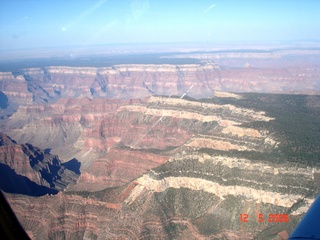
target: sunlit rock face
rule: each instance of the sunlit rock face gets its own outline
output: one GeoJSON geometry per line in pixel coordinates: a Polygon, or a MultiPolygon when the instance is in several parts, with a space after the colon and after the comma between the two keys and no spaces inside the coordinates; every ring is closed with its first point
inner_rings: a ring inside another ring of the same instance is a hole
{"type": "MultiPolygon", "coordinates": [[[[55,190],[44,194],[27,194],[41,197],[27,196],[25,192],[7,191],[6,195],[27,232],[34,239],[134,239],[139,238],[156,239],[275,239],[289,234],[306,211],[319,191],[315,183],[319,180],[320,172],[318,160],[320,152],[319,132],[320,120],[320,100],[318,96],[257,94],[240,94],[240,92],[296,93],[319,94],[319,73],[317,66],[308,64],[299,68],[289,64],[281,64],[281,56],[266,54],[257,56],[247,53],[206,57],[221,63],[204,61],[200,64],[129,64],[106,67],[50,67],[23,69],[13,72],[0,73],[1,96],[6,101],[1,107],[0,129],[5,133],[0,139],[1,164],[8,180],[11,176],[26,178],[35,185],[55,190]],[[268,214],[288,214],[290,221],[286,223],[268,223],[268,214]],[[248,64],[244,67],[225,67],[240,58],[248,64]],[[240,221],[240,214],[248,214],[249,222],[240,221]],[[257,222],[258,215],[263,214],[264,222],[257,222]],[[10,114],[4,114],[7,108],[11,108],[10,114]]],[[[202,59],[201,54],[195,58],[202,59]]]]}
{"type": "Polygon", "coordinates": [[[255,121],[270,121],[274,118],[267,117],[264,111],[256,112],[250,109],[238,107],[228,104],[201,103],[178,98],[154,97],[133,101],[125,101],[102,99],[89,99],[85,97],[74,99],[60,99],[56,103],[44,105],[21,106],[18,111],[5,121],[6,132],[19,143],[30,143],[45,149],[51,149],[52,153],[57,154],[65,161],[75,158],[80,161],[83,174],[80,178],[78,188],[82,185],[87,190],[91,191],[108,187],[121,185],[136,178],[146,171],[163,163],[167,160],[168,156],[160,154],[184,145],[193,149],[208,148],[219,150],[247,150],[262,151],[266,149],[271,149],[278,143],[269,136],[267,131],[260,131],[248,127],[244,128],[239,125],[255,121]],[[92,189],[87,186],[90,182],[92,189]],[[155,152],[150,152],[153,148],[155,152]]]}
{"type": "Polygon", "coordinates": [[[24,144],[22,145],[18,144],[4,134],[0,133],[0,162],[1,180],[0,184],[2,189],[7,192],[14,193],[25,194],[33,196],[39,196],[47,194],[54,194],[66,188],[71,183],[75,183],[78,177],[79,169],[65,167],[71,164],[62,165],[59,158],[29,144],[24,144]]]}
{"type": "Polygon", "coordinates": [[[311,204],[318,190],[315,184],[320,173],[317,157],[320,150],[317,138],[320,108],[318,96],[302,96],[259,94],[241,94],[217,92],[202,101],[189,98],[158,96],[135,100],[91,99],[83,96],[73,99],[60,99],[54,103],[20,107],[16,113],[4,121],[8,134],[18,142],[29,142],[46,148],[51,147],[51,152],[63,156],[64,162],[74,156],[81,162],[81,174],[78,180],[57,195],[33,198],[21,195],[7,194],[10,202],[29,235],[35,239],[68,237],[73,238],[111,239],[116,237],[127,239],[137,238],[180,239],[210,239],[214,238],[239,239],[276,239],[291,232],[311,204]],[[276,223],[267,221],[269,214],[288,214],[290,222],[276,223]],[[249,222],[240,222],[240,214],[248,214],[249,222]],[[301,120],[301,113],[310,122],[307,128],[301,120]],[[259,214],[263,214],[264,221],[259,223],[259,214]]]}
{"type": "MultiPolygon", "coordinates": [[[[290,64],[290,59],[282,58],[276,55],[256,56],[250,54],[246,57],[236,57],[237,61],[244,60],[259,64],[263,58],[282,59],[277,62],[255,67],[240,67],[226,68],[222,59],[221,66],[211,61],[221,58],[210,58],[200,64],[185,64],[181,65],[165,64],[127,64],[96,68],[92,67],[70,67],[66,66],[22,69],[18,71],[0,73],[0,86],[11,102],[28,103],[41,103],[54,102],[60,98],[73,98],[83,95],[91,98],[102,97],[122,99],[141,98],[156,94],[161,95],[182,95],[187,92],[189,96],[197,98],[207,97],[211,95],[213,91],[244,92],[285,93],[316,94],[320,91],[318,82],[319,76],[318,66],[307,62],[304,67],[294,62],[290,64]]],[[[222,56],[227,62],[232,61],[233,57],[229,56],[222,56]]],[[[190,57],[198,57],[191,54],[190,57]]],[[[201,54],[200,59],[205,58],[201,54]]]]}

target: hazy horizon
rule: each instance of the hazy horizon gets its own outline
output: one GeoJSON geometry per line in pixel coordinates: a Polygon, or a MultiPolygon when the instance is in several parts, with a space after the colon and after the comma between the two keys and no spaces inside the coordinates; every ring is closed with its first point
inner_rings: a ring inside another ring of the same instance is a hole
{"type": "Polygon", "coordinates": [[[320,1],[313,0],[279,1],[235,1],[231,0],[175,1],[137,0],[130,1],[126,0],[116,1],[101,0],[97,1],[36,1],[0,0],[0,51],[17,51],[27,49],[86,47],[100,45],[120,45],[153,44],[197,43],[208,44],[215,42],[265,42],[320,41],[320,16],[317,11],[320,7],[320,1]]]}

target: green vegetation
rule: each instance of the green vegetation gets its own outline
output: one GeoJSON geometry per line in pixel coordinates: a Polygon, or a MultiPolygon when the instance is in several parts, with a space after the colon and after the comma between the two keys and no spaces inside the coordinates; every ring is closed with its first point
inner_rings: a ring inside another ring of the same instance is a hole
{"type": "Polygon", "coordinates": [[[276,119],[269,122],[255,122],[243,126],[258,128],[259,129],[267,129],[280,143],[279,148],[270,154],[274,156],[277,163],[280,159],[284,159],[288,161],[315,166],[320,166],[320,96],[294,95],[283,95],[251,93],[247,93],[245,94],[240,94],[245,98],[241,99],[225,98],[202,99],[203,102],[213,102],[219,104],[232,104],[236,106],[253,109],[257,111],[265,111],[268,116],[275,118],[276,119]]]}

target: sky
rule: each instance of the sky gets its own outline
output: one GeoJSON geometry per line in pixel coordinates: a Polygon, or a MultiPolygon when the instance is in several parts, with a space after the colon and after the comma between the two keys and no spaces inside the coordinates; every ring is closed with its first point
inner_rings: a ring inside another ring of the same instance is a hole
{"type": "Polygon", "coordinates": [[[253,42],[311,40],[320,41],[320,0],[0,0],[0,50],[61,47],[66,46],[84,46],[110,44],[159,43],[184,42],[207,42],[216,41],[225,42],[253,42]]]}

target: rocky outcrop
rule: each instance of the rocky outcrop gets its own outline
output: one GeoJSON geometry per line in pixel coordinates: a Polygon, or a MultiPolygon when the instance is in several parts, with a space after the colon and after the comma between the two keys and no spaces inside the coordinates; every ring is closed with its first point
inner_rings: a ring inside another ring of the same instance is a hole
{"type": "Polygon", "coordinates": [[[33,199],[23,196],[7,196],[13,206],[20,206],[15,210],[28,233],[35,239],[60,237],[106,239],[113,238],[141,238],[156,237],[160,239],[210,239],[214,238],[239,239],[277,239],[279,234],[290,233],[300,218],[313,201],[312,170],[307,168],[296,168],[292,165],[272,165],[246,159],[240,159],[211,155],[207,153],[193,152],[179,152],[170,158],[168,162],[161,166],[150,171],[135,181],[122,187],[112,188],[97,192],[59,193],[57,197],[49,196],[33,199]],[[277,213],[288,214],[289,218],[289,223],[268,222],[268,215],[277,213]],[[248,223],[239,221],[240,214],[248,214],[249,218],[248,223]],[[264,220],[259,222],[258,214],[263,214],[264,220]],[[50,209],[38,207],[44,205],[51,205],[50,209]],[[264,233],[265,228],[270,234],[264,233]],[[46,221],[42,220],[45,215],[46,221]]]}
{"type": "MultiPolygon", "coordinates": [[[[182,57],[202,58],[202,64],[183,64],[179,65],[167,64],[127,64],[96,68],[92,67],[70,67],[66,66],[22,69],[17,71],[0,73],[0,90],[9,98],[10,102],[15,102],[20,104],[43,103],[54,102],[60,98],[73,98],[81,95],[91,98],[105,97],[122,99],[141,98],[153,95],[182,95],[187,92],[190,97],[201,98],[210,96],[213,91],[246,92],[287,93],[314,94],[319,93],[318,81],[319,77],[319,66],[315,64],[313,58],[303,62],[305,55],[298,53],[294,56],[300,56],[299,61],[294,61],[286,55],[271,52],[261,53],[236,53],[232,53],[189,55],[182,57]],[[244,66],[233,65],[234,58],[241,62],[241,58],[245,60],[244,66]],[[259,65],[260,59],[269,59],[268,64],[259,65]],[[221,62],[213,63],[211,59],[221,62]],[[249,65],[254,67],[245,67],[249,65]]],[[[314,58],[319,59],[318,53],[313,53],[314,58]]]]}
{"type": "MultiPolygon", "coordinates": [[[[20,195],[7,195],[20,220],[30,236],[35,239],[52,238],[94,238],[98,239],[125,238],[192,239],[210,239],[215,238],[238,239],[271,239],[290,234],[315,197],[318,189],[316,185],[320,171],[316,158],[309,154],[320,151],[317,141],[319,121],[318,115],[320,111],[316,96],[302,96],[219,93],[220,97],[216,96],[200,101],[190,98],[186,99],[169,97],[151,97],[143,100],[127,101],[80,98],[73,100],[61,99],[56,103],[22,108],[6,122],[14,136],[20,141],[24,138],[20,131],[24,129],[26,135],[30,126],[35,125],[54,126],[58,123],[66,129],[75,124],[81,124],[81,132],[75,141],[67,140],[69,132],[63,138],[71,153],[77,145],[85,152],[81,161],[84,165],[77,183],[55,196],[44,196],[36,198],[20,195]],[[287,214],[289,221],[280,223],[269,221],[269,214],[287,214]],[[308,121],[308,128],[301,125],[301,112],[308,121]],[[248,214],[249,222],[240,222],[240,214],[248,214]],[[46,116],[46,109],[51,109],[52,116],[46,116]],[[259,214],[263,215],[263,221],[259,221],[259,214]],[[33,118],[27,118],[28,112],[33,118]]],[[[1,141],[13,146],[16,145],[5,138],[1,141]]]]}
{"type": "MultiPolygon", "coordinates": [[[[222,238],[239,239],[259,237],[270,240],[277,233],[284,235],[290,233],[315,197],[320,173],[318,158],[320,152],[319,135],[319,96],[303,96],[225,93],[220,91],[210,92],[210,97],[200,100],[192,99],[190,95],[206,96],[209,91],[205,86],[230,87],[243,77],[241,89],[264,86],[269,80],[262,77],[269,74],[270,69],[237,69],[223,69],[214,64],[190,65],[121,65],[105,68],[79,68],[55,67],[40,69],[28,69],[12,74],[5,74],[4,78],[14,81],[24,81],[35,105],[22,104],[13,115],[1,121],[1,128],[19,145],[4,136],[0,142],[5,170],[27,178],[36,184],[57,190],[66,190],[54,196],[33,197],[11,194],[7,196],[28,234],[36,239],[55,238],[78,238],[106,239],[115,238],[202,239],[222,238]],[[77,181],[65,188],[63,173],[67,167],[80,166],[75,159],[71,162],[65,162],[74,157],[81,162],[81,175],[77,181]],[[288,214],[290,222],[278,224],[267,221],[269,214],[288,214]],[[261,77],[262,85],[254,80],[246,83],[253,73],[261,77]],[[240,214],[249,214],[249,224],[239,221],[240,214]],[[265,222],[258,222],[255,217],[264,214],[265,222]],[[152,92],[170,95],[149,97],[152,92]],[[57,158],[47,152],[58,154],[64,163],[60,163],[57,158]],[[147,97],[133,100],[134,94],[147,97]],[[124,100],[109,98],[129,98],[124,100]],[[43,177],[39,171],[47,173],[43,177]]],[[[285,80],[292,83],[292,74],[278,68],[271,75],[291,75],[285,80]]],[[[283,79],[272,78],[274,90],[283,79]]]]}
{"type": "Polygon", "coordinates": [[[101,190],[107,187],[114,187],[124,185],[153,168],[163,164],[168,158],[168,156],[150,152],[146,152],[122,148],[112,148],[104,156],[99,158],[92,163],[89,168],[83,171],[76,185],[68,189],[75,191],[88,191],[92,192],[101,190]]]}
{"type": "Polygon", "coordinates": [[[6,96],[9,100],[11,102],[17,103],[20,104],[31,104],[33,101],[33,95],[28,89],[28,85],[23,76],[21,75],[16,77],[10,72],[0,72],[1,90],[6,96]]]}
{"type": "Polygon", "coordinates": [[[29,144],[20,145],[16,143],[4,134],[0,133],[0,162],[1,180],[0,184],[1,189],[7,192],[24,194],[37,196],[52,193],[56,193],[66,188],[69,183],[75,183],[77,177],[77,169],[67,168],[62,164],[57,156],[52,155],[29,144]]]}
{"type": "Polygon", "coordinates": [[[209,148],[219,150],[253,150],[262,151],[266,149],[272,149],[277,143],[267,132],[241,126],[241,124],[249,123],[253,121],[270,121],[274,118],[267,117],[265,112],[242,108],[229,104],[220,104],[200,102],[178,98],[158,97],[153,97],[142,100],[134,100],[125,101],[101,99],[90,99],[83,97],[76,99],[61,99],[52,104],[29,106],[21,106],[15,114],[6,120],[6,133],[20,143],[29,143],[42,148],[50,148],[52,152],[65,161],[74,158],[80,160],[83,174],[80,178],[78,187],[88,185],[84,189],[98,190],[110,186],[119,186],[134,179],[152,168],[164,163],[168,159],[167,152],[183,145],[194,149],[199,148],[209,148]],[[92,186],[88,187],[89,182],[92,186]]]}

